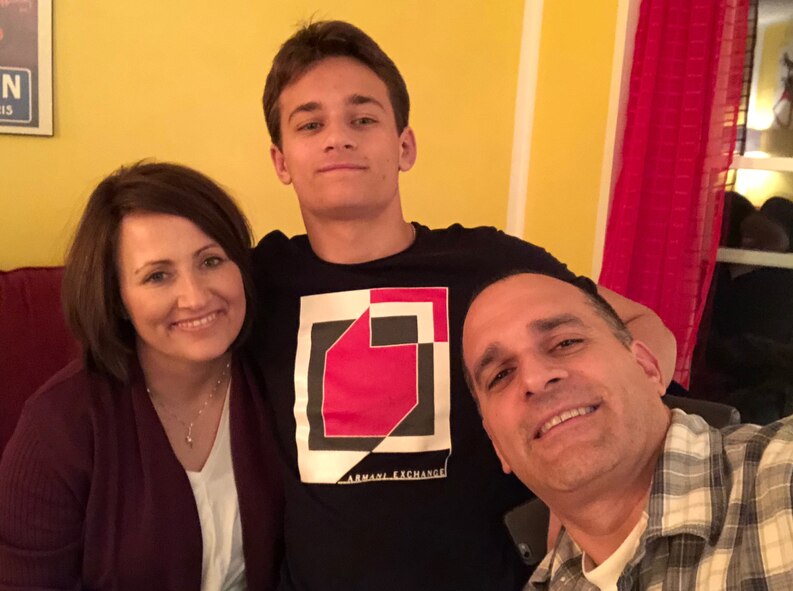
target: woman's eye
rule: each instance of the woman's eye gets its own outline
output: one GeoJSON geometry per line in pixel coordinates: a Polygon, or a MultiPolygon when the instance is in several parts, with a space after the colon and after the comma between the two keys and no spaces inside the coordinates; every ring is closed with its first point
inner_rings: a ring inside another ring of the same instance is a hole
{"type": "Polygon", "coordinates": [[[209,256],[203,262],[204,267],[216,267],[223,263],[224,259],[218,256],[209,256]]]}
{"type": "Polygon", "coordinates": [[[165,280],[167,276],[164,271],[158,271],[151,273],[144,278],[144,283],[161,283],[165,280]]]}

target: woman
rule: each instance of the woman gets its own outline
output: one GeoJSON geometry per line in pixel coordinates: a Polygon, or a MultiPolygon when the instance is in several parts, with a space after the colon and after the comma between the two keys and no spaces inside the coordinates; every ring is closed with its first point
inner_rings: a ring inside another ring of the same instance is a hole
{"type": "Polygon", "coordinates": [[[69,326],[83,346],[85,359],[62,370],[29,400],[0,465],[0,588],[97,589],[270,589],[276,585],[282,538],[282,491],[268,413],[236,351],[251,322],[251,284],[247,265],[251,234],[246,220],[223,190],[202,174],[174,164],[143,163],[119,170],[103,180],[91,195],[66,261],[63,288],[64,308],[69,326]]]}

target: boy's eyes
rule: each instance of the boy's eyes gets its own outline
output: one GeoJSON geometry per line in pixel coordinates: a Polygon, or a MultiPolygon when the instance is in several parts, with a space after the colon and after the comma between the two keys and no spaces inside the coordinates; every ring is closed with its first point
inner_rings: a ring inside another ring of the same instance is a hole
{"type": "Polygon", "coordinates": [[[306,123],[305,123],[298,126],[298,131],[313,131],[318,129],[321,127],[321,123],[317,121],[311,121],[306,123]]]}
{"type": "MultiPolygon", "coordinates": [[[[297,130],[303,132],[310,132],[320,130],[323,126],[323,122],[315,120],[300,124],[297,126],[297,130]]],[[[360,116],[352,119],[351,122],[352,126],[360,127],[372,125],[378,122],[376,118],[369,116],[360,116]]]]}

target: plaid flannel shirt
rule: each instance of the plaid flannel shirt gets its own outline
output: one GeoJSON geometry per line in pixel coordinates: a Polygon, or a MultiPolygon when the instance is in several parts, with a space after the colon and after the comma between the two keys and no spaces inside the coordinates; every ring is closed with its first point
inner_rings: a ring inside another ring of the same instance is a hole
{"type": "MultiPolygon", "coordinates": [[[[711,428],[699,417],[674,409],[663,452],[655,471],[648,507],[649,520],[637,552],[626,566],[618,582],[618,590],[697,590],[708,591],[793,590],[793,416],[766,426],[740,425],[718,430],[711,428]]],[[[563,530],[554,549],[546,556],[526,586],[527,590],[559,590],[598,591],[582,574],[582,552],[563,530]]]]}

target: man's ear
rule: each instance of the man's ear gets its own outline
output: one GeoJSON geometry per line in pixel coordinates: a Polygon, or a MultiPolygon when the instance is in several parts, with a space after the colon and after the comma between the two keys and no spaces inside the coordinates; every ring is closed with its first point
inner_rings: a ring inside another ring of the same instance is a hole
{"type": "Polygon", "coordinates": [[[400,136],[399,170],[403,172],[409,171],[415,163],[417,155],[417,148],[415,136],[413,130],[409,127],[405,127],[400,136]]]}
{"type": "Polygon", "coordinates": [[[280,148],[273,143],[270,148],[270,153],[276,174],[281,182],[286,185],[291,184],[292,180],[290,173],[289,173],[285,158],[280,148]]]}
{"type": "Polygon", "coordinates": [[[631,343],[631,350],[635,359],[644,372],[647,377],[658,385],[660,395],[664,395],[665,388],[659,362],[653,352],[641,341],[635,340],[631,343]]]}
{"type": "Polygon", "coordinates": [[[502,469],[505,474],[510,474],[512,471],[510,466],[500,451],[498,446],[496,442],[493,438],[490,431],[486,421],[483,418],[482,423],[484,428],[489,438],[497,456],[502,466],[502,469]]]}

